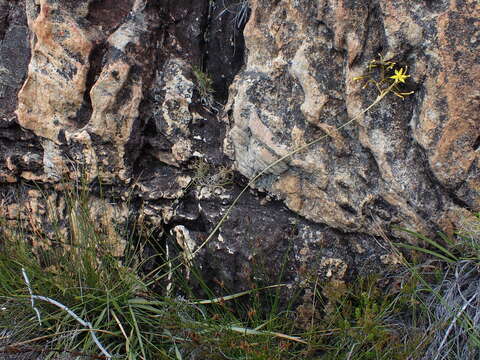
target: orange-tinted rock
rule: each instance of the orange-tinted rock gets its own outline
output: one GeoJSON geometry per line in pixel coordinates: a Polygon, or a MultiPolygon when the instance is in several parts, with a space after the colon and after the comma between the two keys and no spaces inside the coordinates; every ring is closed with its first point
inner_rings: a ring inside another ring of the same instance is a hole
{"type": "MultiPolygon", "coordinates": [[[[246,191],[215,237],[198,253],[195,261],[232,290],[249,287],[259,264],[267,270],[260,276],[264,281],[277,280],[277,264],[287,259],[288,281],[299,282],[319,276],[341,289],[349,276],[359,269],[379,271],[400,261],[381,244],[383,236],[408,239],[391,225],[407,227],[428,235],[439,229],[451,235],[479,207],[478,30],[478,4],[474,1],[307,0],[195,1],[118,0],[90,1],[41,0],[0,1],[0,216],[32,219],[33,231],[50,231],[45,219],[50,212],[41,194],[29,191],[33,182],[67,216],[63,193],[78,180],[92,191],[92,212],[122,251],[123,242],[112,231],[108,218],[126,219],[126,198],[132,214],[157,229],[159,244],[188,237],[189,247],[199,247],[249,180],[279,158],[321,136],[325,139],[272,167],[255,183],[256,190],[246,191]],[[379,53],[408,69],[409,77],[403,89],[416,92],[404,100],[390,94],[370,111],[339,129],[376,99],[377,90],[354,80],[379,53]],[[211,79],[215,98],[203,99],[201,77],[211,79]],[[94,196],[106,196],[115,206],[104,208],[94,196]]],[[[67,233],[66,223],[60,231],[67,233]]]]}
{"type": "Polygon", "coordinates": [[[458,198],[473,209],[480,210],[480,92],[479,88],[480,78],[479,46],[480,38],[480,5],[475,1],[466,1],[462,2],[453,2],[449,10],[439,15],[436,22],[438,30],[438,47],[433,51],[438,62],[439,71],[431,74],[431,87],[427,88],[425,105],[421,109],[421,115],[417,133],[427,133],[427,142],[422,143],[428,153],[429,164],[435,176],[446,188],[451,190],[458,198]],[[433,128],[434,132],[427,132],[433,128]]]}
{"type": "Polygon", "coordinates": [[[28,18],[29,26],[34,35],[32,42],[32,55],[26,80],[18,95],[19,101],[17,112],[19,122],[21,126],[32,131],[37,135],[59,143],[59,132],[69,130],[75,130],[81,126],[76,121],[77,115],[83,105],[87,74],[90,66],[89,57],[93,47],[94,35],[88,28],[79,24],[77,14],[70,12],[62,6],[61,2],[50,0],[40,0],[39,5],[39,13],[28,18]]]}
{"type": "MultiPolygon", "coordinates": [[[[281,1],[275,4],[257,0],[252,2],[252,17],[245,30],[245,40],[248,51],[247,64],[232,86],[229,104],[231,129],[229,133],[236,169],[251,179],[267,165],[304,144],[325,134],[326,139],[284,161],[257,182],[256,187],[275,193],[290,208],[308,219],[343,230],[373,234],[378,226],[388,230],[393,225],[411,228],[426,233],[458,224],[457,214],[465,207],[478,211],[480,207],[480,177],[478,141],[480,134],[479,101],[478,32],[479,5],[474,1],[451,2],[450,6],[407,1],[380,1],[377,6],[368,1],[322,1],[318,4],[307,1],[281,1]],[[379,53],[407,68],[411,76],[404,91],[416,90],[414,94],[403,100],[391,95],[348,127],[335,130],[376,100],[375,87],[364,90],[352,79],[364,73],[369,61],[378,57],[379,53]],[[296,191],[292,191],[292,179],[296,179],[296,191]],[[299,141],[298,133],[303,134],[303,141],[299,141]]],[[[404,237],[401,232],[393,232],[397,236],[404,237]]]]}

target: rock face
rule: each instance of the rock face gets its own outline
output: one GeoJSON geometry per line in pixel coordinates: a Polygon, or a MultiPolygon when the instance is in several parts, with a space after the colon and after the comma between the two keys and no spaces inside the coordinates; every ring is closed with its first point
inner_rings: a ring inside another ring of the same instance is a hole
{"type": "Polygon", "coordinates": [[[239,171],[249,178],[258,173],[267,165],[323,133],[330,137],[274,168],[257,186],[282,198],[290,209],[315,222],[324,223],[347,232],[373,233],[376,224],[413,227],[427,233],[437,226],[444,228],[455,223],[463,208],[478,209],[480,198],[479,146],[480,122],[478,115],[479,93],[476,84],[480,75],[478,64],[478,23],[479,7],[476,1],[461,1],[432,5],[402,1],[393,3],[388,1],[283,1],[277,2],[253,1],[251,18],[244,33],[249,55],[245,66],[233,85],[229,104],[231,129],[229,135],[234,148],[234,160],[239,171]],[[411,76],[408,84],[416,93],[403,100],[391,96],[355,123],[341,130],[336,129],[375,100],[375,94],[364,90],[354,77],[362,74],[368,62],[382,52],[386,58],[408,66],[411,76]],[[461,99],[453,94],[465,94],[461,99]]]}
{"type": "MultiPolygon", "coordinates": [[[[259,279],[267,283],[278,280],[278,264],[284,264],[284,278],[297,283],[318,277],[338,283],[360,271],[378,272],[397,261],[380,238],[384,234],[405,241],[413,241],[391,225],[409,228],[429,235],[441,230],[450,233],[468,213],[480,210],[479,41],[480,8],[476,0],[437,1],[337,0],[164,1],[142,0],[69,1],[65,0],[0,0],[0,197],[2,217],[36,219],[36,227],[48,233],[48,197],[62,204],[64,178],[89,184],[94,196],[99,188],[118,209],[109,208],[110,220],[100,216],[100,223],[111,224],[133,217],[158,228],[158,246],[176,246],[190,261],[189,254],[202,243],[248,181],[273,162],[324,134],[327,138],[281,162],[264,174],[240,200],[215,237],[195,257],[196,264],[208,274],[209,279],[230,289],[246,288],[259,279]],[[415,91],[403,100],[391,94],[350,125],[338,129],[372,103],[377,95],[375,87],[362,88],[362,82],[354,81],[379,54],[409,70],[405,91],[415,91]],[[29,189],[34,182],[47,196],[29,189]]],[[[100,199],[91,206],[96,209],[106,205],[100,199]]]]}

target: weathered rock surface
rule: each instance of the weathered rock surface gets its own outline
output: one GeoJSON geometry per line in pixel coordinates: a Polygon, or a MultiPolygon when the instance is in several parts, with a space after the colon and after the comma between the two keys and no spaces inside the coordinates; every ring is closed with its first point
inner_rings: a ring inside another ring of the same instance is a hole
{"type": "Polygon", "coordinates": [[[444,231],[457,224],[458,218],[464,209],[478,210],[480,206],[479,136],[480,132],[478,81],[480,76],[478,64],[478,26],[479,6],[477,1],[455,1],[432,4],[407,1],[392,2],[386,1],[282,1],[274,3],[260,0],[252,2],[252,16],[244,31],[248,55],[246,65],[231,88],[228,120],[231,125],[230,136],[236,168],[250,179],[267,165],[324,133],[330,137],[275,167],[256,186],[283,198],[289,208],[309,219],[348,232],[375,233],[376,226],[395,225],[417,229],[425,233],[440,228],[444,231]],[[375,100],[376,96],[373,91],[362,90],[362,84],[352,80],[356,76],[361,75],[371,59],[377,58],[377,52],[408,67],[411,77],[407,85],[416,92],[402,101],[392,95],[354,124],[340,130],[336,129],[375,100]]]}
{"type": "Polygon", "coordinates": [[[394,224],[432,235],[436,230],[452,231],[462,217],[480,209],[479,49],[479,6],[476,0],[437,1],[299,0],[203,1],[108,0],[104,1],[30,0],[0,1],[0,215],[10,220],[23,219],[48,235],[51,203],[59,214],[69,215],[62,190],[66,178],[85,181],[91,188],[93,214],[106,209],[107,218],[98,215],[98,224],[119,240],[118,226],[134,217],[157,228],[158,247],[178,248],[188,263],[192,250],[202,243],[249,180],[274,161],[325,133],[329,137],[275,166],[243,196],[217,234],[195,257],[196,263],[217,286],[232,290],[277,281],[283,263],[283,280],[303,284],[319,277],[339,286],[354,273],[381,272],[399,261],[383,243],[382,233],[411,242],[405,234],[391,229],[394,224]],[[376,90],[353,81],[379,53],[409,69],[406,89],[416,92],[403,100],[391,95],[348,127],[338,128],[375,100],[376,90]],[[199,69],[206,72],[213,81],[202,83],[199,69]],[[107,199],[98,200],[100,185],[107,199]]]}

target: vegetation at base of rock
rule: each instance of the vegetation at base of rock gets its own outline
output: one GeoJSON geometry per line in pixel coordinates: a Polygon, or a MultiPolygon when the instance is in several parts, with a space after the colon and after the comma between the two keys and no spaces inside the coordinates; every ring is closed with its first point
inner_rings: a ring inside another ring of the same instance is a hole
{"type": "Polygon", "coordinates": [[[213,86],[213,82],[210,76],[206,72],[202,71],[200,67],[195,67],[192,69],[195,79],[195,83],[197,91],[198,90],[200,98],[203,104],[212,108],[214,104],[213,94],[214,94],[213,86]]]}
{"type": "MultiPolygon", "coordinates": [[[[0,351],[4,354],[16,352],[30,352],[47,359],[65,359],[73,355],[86,359],[98,356],[99,351],[86,330],[62,310],[37,300],[34,305],[42,313],[40,325],[31,305],[28,289],[22,277],[22,267],[28,273],[34,294],[47,296],[61,303],[92,324],[101,341],[117,359],[316,359],[398,359],[447,358],[466,359],[479,354],[480,284],[479,217],[465,221],[465,228],[457,233],[455,245],[428,239],[426,248],[408,249],[415,252],[443,248],[452,254],[453,263],[437,256],[416,264],[405,263],[404,272],[387,279],[371,277],[358,278],[351,286],[335,288],[316,279],[286,296],[279,271],[278,287],[267,288],[261,283],[241,294],[215,294],[205,285],[199,270],[191,269],[192,276],[188,280],[182,268],[177,266],[175,258],[161,262],[162,255],[156,255],[161,264],[147,275],[141,268],[148,260],[141,254],[142,241],[149,241],[149,235],[154,233],[133,224],[124,232],[128,246],[124,256],[114,256],[108,234],[97,230],[89,210],[87,192],[77,191],[70,194],[69,234],[58,234],[50,249],[34,248],[25,241],[32,238],[32,229],[26,225],[15,227],[2,221],[0,264],[0,292],[2,308],[0,312],[0,351]],[[199,288],[210,300],[196,301],[199,288]],[[164,285],[172,282],[168,296],[164,285]]],[[[39,244],[51,239],[41,239],[42,233],[33,233],[39,244]]]]}
{"type": "Polygon", "coordinates": [[[214,188],[227,186],[233,184],[233,170],[226,166],[220,166],[216,169],[212,166],[204,159],[196,159],[193,163],[192,167],[194,171],[194,182],[201,186],[205,186],[210,188],[214,188]]]}
{"type": "Polygon", "coordinates": [[[480,357],[480,231],[480,212],[462,220],[462,228],[457,231],[453,240],[440,232],[437,240],[433,240],[412,231],[407,231],[429,246],[429,249],[420,247],[410,247],[411,249],[430,256],[430,261],[414,266],[407,264],[411,274],[418,282],[416,289],[417,293],[422,293],[421,299],[425,308],[428,321],[425,332],[429,338],[422,359],[472,359],[480,357]]]}

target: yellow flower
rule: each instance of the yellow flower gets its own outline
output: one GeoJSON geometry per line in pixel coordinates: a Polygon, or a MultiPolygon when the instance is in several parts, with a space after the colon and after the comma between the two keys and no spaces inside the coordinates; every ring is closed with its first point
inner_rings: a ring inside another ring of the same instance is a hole
{"type": "Polygon", "coordinates": [[[403,68],[398,69],[400,70],[395,69],[395,75],[389,77],[395,81],[395,83],[405,83],[405,80],[411,76],[406,74],[407,70],[403,68]]]}

